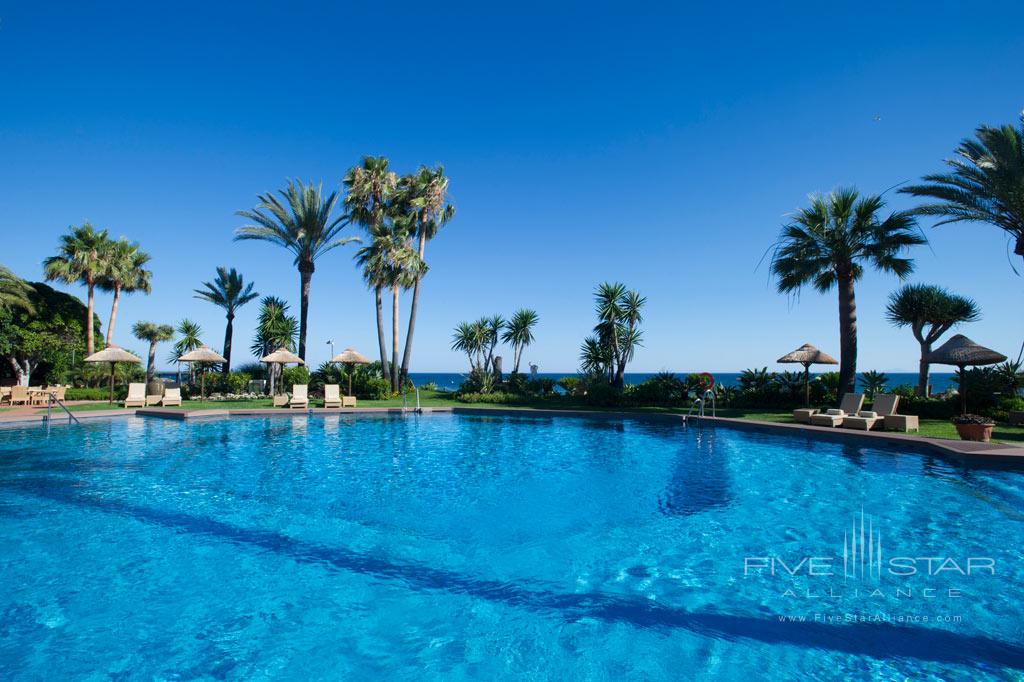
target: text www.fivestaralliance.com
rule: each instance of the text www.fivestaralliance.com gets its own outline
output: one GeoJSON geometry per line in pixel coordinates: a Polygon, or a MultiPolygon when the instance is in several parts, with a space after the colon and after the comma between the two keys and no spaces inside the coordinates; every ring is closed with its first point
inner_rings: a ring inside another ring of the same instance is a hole
{"type": "Polygon", "coordinates": [[[833,624],[837,625],[855,623],[963,623],[963,615],[939,614],[895,613],[881,612],[879,613],[818,613],[810,615],[781,615],[777,617],[779,622],[788,623],[810,623],[833,624]]]}

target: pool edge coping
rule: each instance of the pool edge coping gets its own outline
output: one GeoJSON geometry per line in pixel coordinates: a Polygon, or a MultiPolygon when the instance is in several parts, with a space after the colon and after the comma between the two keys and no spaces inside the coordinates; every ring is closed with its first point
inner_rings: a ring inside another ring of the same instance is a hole
{"type": "MultiPolygon", "coordinates": [[[[776,422],[730,417],[690,417],[677,413],[661,413],[622,411],[570,410],[531,408],[438,406],[418,409],[393,407],[353,408],[311,408],[295,410],[264,408],[177,410],[167,408],[147,408],[104,410],[76,412],[75,416],[80,419],[91,419],[134,416],[182,421],[194,419],[269,416],[327,415],[332,414],[363,415],[402,414],[409,412],[494,415],[499,416],[522,416],[533,415],[655,421],[673,421],[683,424],[720,424],[748,430],[798,433],[834,441],[865,440],[904,446],[913,446],[929,448],[963,459],[979,459],[1013,461],[1024,461],[1024,447],[1004,444],[949,440],[892,432],[856,431],[848,429],[824,427],[799,423],[776,422]]],[[[1,425],[14,426],[45,422],[45,414],[16,420],[0,420],[1,425]]],[[[66,415],[54,417],[53,422],[63,422],[66,415]]]]}

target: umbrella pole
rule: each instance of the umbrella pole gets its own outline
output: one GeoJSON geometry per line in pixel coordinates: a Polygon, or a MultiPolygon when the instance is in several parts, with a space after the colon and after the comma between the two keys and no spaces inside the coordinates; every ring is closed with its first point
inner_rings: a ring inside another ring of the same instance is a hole
{"type": "Polygon", "coordinates": [[[205,401],[205,367],[204,364],[201,368],[201,401],[205,401]]]}
{"type": "Polygon", "coordinates": [[[960,366],[961,377],[960,386],[961,415],[965,415],[967,413],[966,406],[966,384],[967,380],[966,373],[966,366],[960,366]]]}
{"type": "Polygon", "coordinates": [[[804,363],[805,371],[804,380],[805,378],[805,407],[809,407],[809,363],[804,363]]]}
{"type": "Polygon", "coordinates": [[[115,363],[111,361],[111,368],[109,380],[109,399],[108,403],[111,404],[113,403],[113,389],[115,369],[115,363]]]}
{"type": "Polygon", "coordinates": [[[352,396],[353,366],[351,363],[348,367],[348,396],[350,397],[352,396]]]}

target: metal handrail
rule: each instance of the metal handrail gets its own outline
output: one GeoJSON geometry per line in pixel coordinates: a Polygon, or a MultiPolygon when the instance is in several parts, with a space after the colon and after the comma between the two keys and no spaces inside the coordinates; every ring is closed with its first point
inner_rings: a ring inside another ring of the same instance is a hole
{"type": "Polygon", "coordinates": [[[702,419],[705,415],[705,409],[708,398],[710,398],[712,409],[712,416],[716,418],[716,399],[713,390],[709,389],[704,392],[703,397],[696,398],[688,410],[687,417],[693,416],[695,408],[697,411],[697,416],[702,419]]]}
{"type": "Polygon", "coordinates": [[[57,398],[55,394],[51,392],[48,394],[47,411],[47,424],[51,421],[52,417],[51,414],[53,405],[56,404],[69,416],[69,424],[73,422],[79,424],[81,424],[77,417],[74,416],[63,402],[57,398]]]}

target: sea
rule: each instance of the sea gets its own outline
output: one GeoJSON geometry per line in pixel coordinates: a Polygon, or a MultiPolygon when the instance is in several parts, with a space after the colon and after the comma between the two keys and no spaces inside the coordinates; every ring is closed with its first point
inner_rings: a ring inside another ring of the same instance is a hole
{"type": "MultiPolygon", "coordinates": [[[[456,390],[466,378],[466,373],[411,372],[410,377],[415,385],[420,386],[427,383],[434,383],[439,389],[456,390]]],[[[941,393],[952,387],[956,388],[953,382],[954,373],[933,373],[929,374],[933,393],[941,393]]],[[[902,384],[916,386],[918,373],[885,373],[888,378],[887,388],[892,388],[902,384]]],[[[717,383],[727,386],[738,386],[739,372],[718,372],[713,374],[717,383]]],[[[656,375],[657,373],[627,373],[625,375],[625,384],[638,384],[656,375]]],[[[567,376],[579,376],[573,372],[559,373],[539,372],[537,377],[557,379],[567,376]]],[[[684,379],[690,372],[682,371],[673,373],[684,379]]]]}

